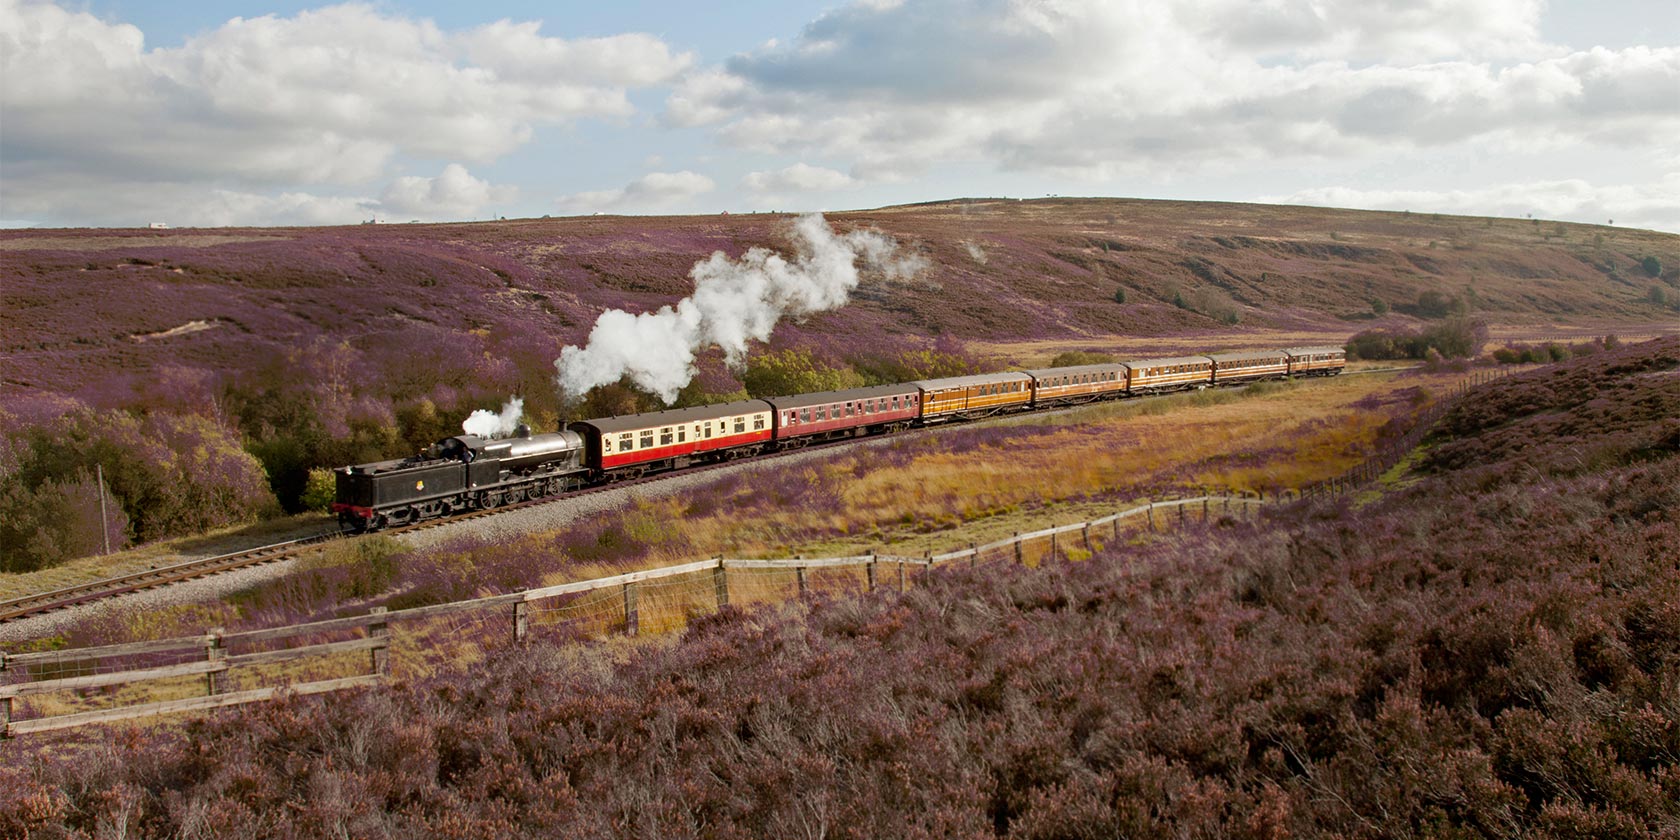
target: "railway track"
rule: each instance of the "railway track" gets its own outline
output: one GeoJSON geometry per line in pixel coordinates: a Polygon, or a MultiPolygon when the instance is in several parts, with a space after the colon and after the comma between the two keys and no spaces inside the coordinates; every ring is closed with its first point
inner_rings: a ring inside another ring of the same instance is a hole
{"type": "MultiPolygon", "coordinates": [[[[0,602],[0,624],[27,617],[93,603],[137,592],[190,581],[226,572],[290,559],[347,536],[335,528],[316,535],[127,574],[0,602]]],[[[672,476],[691,476],[748,462],[763,463],[795,455],[881,438],[880,436],[831,440],[742,460],[728,460],[607,483],[531,500],[383,529],[379,534],[393,536],[412,533],[606,492],[656,482],[672,476]]],[[[1398,367],[1351,371],[1347,374],[1389,372],[1406,369],[1398,367]]],[[[1046,416],[1087,407],[1088,404],[1051,409],[1046,416]]],[[[919,429],[908,432],[910,436],[935,430],[919,429]]],[[[989,419],[1010,419],[1021,415],[1012,414],[989,419]]],[[[1144,400],[1160,398],[1167,395],[1144,396],[1144,400]]]]}
{"type": "MultiPolygon", "coordinates": [[[[0,602],[0,623],[88,604],[132,593],[190,581],[230,571],[292,559],[312,550],[322,550],[325,545],[349,535],[334,528],[315,535],[211,557],[191,560],[21,597],[0,602]]],[[[378,533],[391,536],[413,533],[605,492],[654,482],[676,475],[688,476],[743,463],[734,460],[697,466],[675,472],[664,472],[580,489],[557,495],[388,528],[378,533]]],[[[759,461],[854,441],[840,440],[754,459],[759,461]]]]}

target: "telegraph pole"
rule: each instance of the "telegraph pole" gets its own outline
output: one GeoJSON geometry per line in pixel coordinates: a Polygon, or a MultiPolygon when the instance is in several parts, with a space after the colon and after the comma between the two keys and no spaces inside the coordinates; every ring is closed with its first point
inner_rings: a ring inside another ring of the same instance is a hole
{"type": "Polygon", "coordinates": [[[101,521],[100,525],[104,548],[104,554],[108,555],[110,551],[107,509],[102,464],[96,465],[99,488],[101,512],[101,521]]]}

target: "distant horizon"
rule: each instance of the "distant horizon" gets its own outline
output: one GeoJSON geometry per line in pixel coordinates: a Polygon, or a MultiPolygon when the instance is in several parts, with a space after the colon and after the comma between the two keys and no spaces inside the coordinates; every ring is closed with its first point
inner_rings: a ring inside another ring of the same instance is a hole
{"type": "Polygon", "coordinates": [[[691,218],[764,215],[798,216],[813,213],[827,215],[865,213],[912,207],[924,207],[975,201],[1043,202],[1058,201],[1108,201],[1195,204],[1225,204],[1298,210],[1428,216],[1569,224],[1671,235],[1677,232],[1616,223],[1612,220],[1597,222],[1530,216],[1493,216],[1468,213],[1404,209],[1366,208],[1219,199],[1191,199],[1136,196],[1055,195],[1027,197],[1005,196],[966,196],[889,204],[879,206],[816,210],[765,209],[761,210],[701,212],[644,212],[624,211],[465,219],[380,219],[355,222],[327,222],[311,224],[237,224],[215,225],[174,224],[160,219],[133,225],[44,226],[0,225],[0,231],[101,231],[283,229],[376,226],[485,224],[601,218],[691,218]]]}

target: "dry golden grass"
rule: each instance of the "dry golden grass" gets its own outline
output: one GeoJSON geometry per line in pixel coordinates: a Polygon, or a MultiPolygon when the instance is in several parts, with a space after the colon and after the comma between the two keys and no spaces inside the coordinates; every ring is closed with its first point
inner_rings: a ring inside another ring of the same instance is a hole
{"type": "MultiPolygon", "coordinates": [[[[684,538],[668,549],[657,548],[642,568],[685,562],[704,556],[761,557],[845,555],[880,552],[902,555],[949,551],[1052,525],[1098,518],[1172,487],[1174,494],[1292,489],[1343,473],[1373,454],[1379,430],[1388,417],[1354,406],[1370,397],[1405,402],[1399,392],[1415,387],[1443,394],[1460,375],[1415,373],[1377,374],[1265,387],[1252,392],[1218,391],[1088,407],[1050,418],[1021,418],[996,422],[1038,426],[1037,432],[1007,439],[1007,447],[989,446],[966,452],[928,452],[900,466],[880,466],[880,457],[868,448],[798,468],[807,486],[840,488],[833,504],[815,510],[804,504],[783,508],[759,496],[750,482],[737,487],[730,498],[714,499],[716,512],[693,516],[684,497],[642,500],[623,515],[627,531],[644,539],[662,529],[680,529],[684,538]]],[[[550,583],[628,572],[604,563],[568,567],[550,576],[550,583]]]]}

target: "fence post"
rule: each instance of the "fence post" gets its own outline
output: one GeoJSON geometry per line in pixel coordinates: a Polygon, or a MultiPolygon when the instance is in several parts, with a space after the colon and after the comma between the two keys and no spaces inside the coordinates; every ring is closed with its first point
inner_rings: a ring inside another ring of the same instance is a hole
{"type": "Polygon", "coordinates": [[[1058,538],[1056,529],[1060,526],[1052,525],[1050,536],[1050,541],[1049,552],[1045,562],[1053,562],[1056,558],[1058,542],[1058,538]]]}
{"type": "Polygon", "coordinates": [[[1082,529],[1082,534],[1085,550],[1089,553],[1094,553],[1094,550],[1091,539],[1091,527],[1088,521],[1082,529]]]}
{"type": "MultiPolygon", "coordinates": [[[[389,675],[389,622],[381,618],[381,620],[369,625],[368,632],[370,638],[378,639],[382,642],[371,650],[371,666],[373,674],[383,677],[389,675]]],[[[370,614],[383,617],[387,611],[386,607],[380,606],[371,608],[370,614]]]]}
{"type": "Polygon", "coordinates": [[[807,584],[806,567],[800,566],[795,568],[797,581],[798,595],[799,599],[804,599],[807,594],[807,584]]]}
{"type": "Polygon", "coordinates": [[[1186,519],[1185,507],[1181,502],[1176,505],[1179,518],[1179,524],[1181,528],[1184,526],[1186,519]]]}
{"type": "Polygon", "coordinates": [[[977,543],[971,542],[971,548],[970,567],[972,568],[977,565],[978,559],[978,550],[977,543]]]}
{"type": "Polygon", "coordinates": [[[1120,511],[1117,510],[1117,512],[1112,522],[1114,536],[1114,540],[1118,543],[1121,535],[1120,528],[1120,511]]]}
{"type": "Polygon", "coordinates": [[[1156,528],[1153,516],[1154,503],[1151,499],[1146,510],[1146,516],[1148,527],[1151,533],[1156,532],[1156,528]]]}
{"type": "Polygon", "coordinates": [[[905,593],[907,588],[906,575],[906,561],[900,557],[898,564],[898,588],[901,595],[905,593]]]}
{"type": "Polygon", "coordinates": [[[523,600],[514,602],[513,617],[514,638],[515,644],[523,642],[526,638],[528,630],[528,602],[523,600]]]}
{"type": "MultiPolygon", "coordinates": [[[[0,698],[0,738],[9,738],[11,734],[9,728],[13,710],[13,697],[0,698]]],[[[0,675],[4,675],[7,670],[7,655],[4,651],[0,651],[0,675]]]]}
{"type": "Polygon", "coordinates": [[[866,566],[867,591],[872,592],[875,590],[877,582],[876,563],[874,555],[872,555],[866,566]]]}
{"type": "Polygon", "coordinates": [[[718,564],[713,571],[713,580],[716,605],[720,610],[729,604],[729,597],[727,575],[721,554],[717,559],[718,564]]]}
{"type": "Polygon", "coordinates": [[[1209,500],[1206,498],[1203,499],[1203,507],[1204,523],[1209,519],[1209,500]]]}
{"type": "Polygon", "coordinates": [[[623,585],[623,596],[626,627],[626,636],[637,636],[639,628],[639,619],[637,601],[637,592],[635,583],[628,583],[623,585]]]}
{"type": "Polygon", "coordinates": [[[1023,545],[1018,531],[1014,533],[1014,550],[1016,563],[1019,565],[1024,565],[1023,545]]]}
{"type": "MultiPolygon", "coordinates": [[[[220,662],[225,659],[226,653],[223,642],[224,627],[213,627],[205,635],[206,661],[212,664],[220,662]]],[[[218,671],[211,671],[206,673],[207,694],[213,696],[222,693],[224,681],[224,672],[218,671]]]]}

